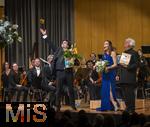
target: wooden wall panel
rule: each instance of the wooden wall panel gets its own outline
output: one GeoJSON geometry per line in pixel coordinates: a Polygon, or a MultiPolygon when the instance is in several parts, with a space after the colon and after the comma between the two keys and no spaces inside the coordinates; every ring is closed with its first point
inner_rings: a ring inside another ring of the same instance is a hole
{"type": "Polygon", "coordinates": [[[4,7],[2,6],[0,6],[0,17],[1,19],[4,15],[4,7]]]}
{"type": "Polygon", "coordinates": [[[143,13],[142,20],[142,41],[143,43],[142,42],[143,45],[150,44],[150,5],[149,7],[150,3],[150,0],[142,0],[142,15],[143,13]]]}
{"type": "Polygon", "coordinates": [[[136,41],[136,49],[140,48],[141,45],[150,45],[150,35],[149,37],[150,29],[150,7],[149,9],[150,1],[148,0],[75,0],[75,41],[77,44],[79,52],[85,56],[87,58],[88,58],[90,53],[93,52],[98,53],[102,53],[103,51],[103,42],[107,39],[112,41],[114,46],[115,46],[120,54],[123,50],[123,45],[125,38],[130,37],[134,38],[136,41]]]}
{"type": "Polygon", "coordinates": [[[76,35],[76,37],[80,38],[79,40],[75,39],[75,42],[79,44],[76,46],[80,46],[80,48],[78,47],[79,50],[82,55],[86,55],[87,56],[90,52],[91,54],[91,48],[92,50],[91,43],[92,45],[91,37],[92,39],[91,28],[91,15],[90,2],[91,1],[87,0],[88,2],[85,3],[83,2],[80,3],[80,0],[76,1],[81,4],[76,4],[76,9],[75,7],[76,13],[77,13],[79,17],[83,17],[79,20],[77,18],[75,22],[75,28],[77,23],[78,24],[78,28],[81,28],[76,31],[79,31],[75,33],[76,35]],[[84,52],[85,51],[87,52],[84,52]]]}

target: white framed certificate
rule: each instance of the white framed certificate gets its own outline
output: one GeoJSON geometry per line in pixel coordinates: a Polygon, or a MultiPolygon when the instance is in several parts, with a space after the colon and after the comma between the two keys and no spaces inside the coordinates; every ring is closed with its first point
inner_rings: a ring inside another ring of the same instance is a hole
{"type": "Polygon", "coordinates": [[[121,55],[117,55],[117,64],[121,63],[120,62],[121,55]]]}
{"type": "Polygon", "coordinates": [[[129,63],[131,59],[131,54],[126,53],[122,53],[121,57],[120,58],[120,62],[118,62],[122,65],[128,66],[129,63]]]}

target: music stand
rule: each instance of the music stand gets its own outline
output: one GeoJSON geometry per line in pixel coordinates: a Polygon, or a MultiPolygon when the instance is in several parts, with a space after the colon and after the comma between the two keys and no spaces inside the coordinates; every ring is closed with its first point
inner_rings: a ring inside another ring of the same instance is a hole
{"type": "Polygon", "coordinates": [[[141,47],[143,54],[150,54],[150,46],[141,46],[141,47]]]}
{"type": "Polygon", "coordinates": [[[98,54],[98,58],[99,60],[102,59],[103,55],[104,54],[98,54]]]}

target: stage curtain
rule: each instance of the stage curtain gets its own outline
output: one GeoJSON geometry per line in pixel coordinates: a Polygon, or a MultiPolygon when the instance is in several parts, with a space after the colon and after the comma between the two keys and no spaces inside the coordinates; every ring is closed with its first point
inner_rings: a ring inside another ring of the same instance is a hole
{"type": "Polygon", "coordinates": [[[11,63],[16,62],[20,65],[18,66],[24,66],[28,67],[29,63],[29,56],[34,57],[43,57],[45,60],[48,54],[53,52],[51,47],[42,39],[39,29],[41,27],[40,22],[40,18],[44,18],[46,23],[45,24],[50,41],[50,43],[53,43],[56,47],[60,46],[61,41],[64,39],[70,40],[72,43],[74,39],[73,37],[74,33],[73,34],[74,29],[73,22],[74,21],[73,17],[73,0],[5,0],[5,14],[7,19],[13,23],[17,23],[19,26],[19,30],[23,38],[23,42],[21,44],[19,43],[15,43],[11,45],[6,48],[6,54],[5,56],[7,61],[11,63]]]}

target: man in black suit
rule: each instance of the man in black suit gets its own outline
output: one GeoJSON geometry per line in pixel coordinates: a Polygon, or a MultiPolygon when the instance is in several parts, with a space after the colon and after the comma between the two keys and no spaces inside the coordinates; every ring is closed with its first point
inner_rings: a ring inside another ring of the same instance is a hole
{"type": "Polygon", "coordinates": [[[116,79],[119,83],[122,88],[122,91],[124,91],[124,97],[126,106],[126,110],[130,112],[134,112],[135,110],[135,96],[136,80],[136,76],[139,61],[138,63],[138,61],[139,57],[137,52],[133,49],[135,45],[135,41],[131,38],[127,38],[125,41],[124,46],[125,50],[124,52],[131,55],[131,58],[129,64],[127,66],[121,65],[120,65],[118,69],[118,73],[116,79]]]}
{"type": "MultiPolygon", "coordinates": [[[[36,94],[35,95],[35,90],[39,90],[37,91],[41,90],[42,77],[43,75],[42,76],[42,71],[41,62],[39,58],[36,58],[34,62],[34,67],[33,68],[29,70],[28,79],[28,83],[30,87],[30,91],[32,91],[30,93],[34,92],[33,93],[33,99],[32,97],[33,101],[35,98],[34,98],[36,94]]],[[[40,96],[37,97],[36,95],[36,98],[38,100],[42,100],[42,96],[40,92],[40,96]]]]}
{"type": "Polygon", "coordinates": [[[54,85],[55,85],[55,76],[53,75],[52,64],[53,59],[53,55],[49,55],[47,58],[47,62],[49,62],[44,66],[43,71],[42,84],[42,88],[43,90],[48,92],[48,94],[45,99],[45,101],[50,101],[50,103],[53,107],[55,98],[55,93],[56,89],[54,85]]]}
{"type": "Polygon", "coordinates": [[[64,83],[68,88],[69,92],[70,104],[73,109],[76,110],[75,103],[74,91],[73,86],[73,68],[65,69],[64,52],[66,50],[69,48],[69,42],[66,40],[62,41],[61,47],[60,47],[56,49],[56,47],[51,43],[50,42],[47,35],[46,30],[40,29],[41,34],[42,32],[43,37],[49,44],[49,45],[54,52],[55,52],[54,55],[54,59],[52,64],[53,68],[53,72],[55,76],[56,75],[56,105],[57,109],[55,110],[59,111],[61,106],[61,98],[63,94],[63,89],[64,83]]]}
{"type": "Polygon", "coordinates": [[[68,88],[69,96],[70,100],[70,104],[73,109],[76,110],[75,103],[74,93],[73,84],[73,68],[70,68],[66,69],[65,66],[64,55],[64,51],[68,49],[69,47],[69,42],[65,40],[63,41],[62,42],[61,47],[57,49],[57,50],[54,55],[53,65],[54,71],[55,73],[56,71],[56,79],[57,83],[56,90],[56,102],[57,110],[59,111],[61,106],[60,104],[62,95],[63,93],[63,87],[65,83],[68,88]]]}
{"type": "MultiPolygon", "coordinates": [[[[23,91],[24,93],[24,101],[26,101],[28,92],[28,88],[24,86],[20,85],[21,75],[21,74],[18,69],[18,65],[15,63],[13,63],[11,73],[10,71],[9,81],[10,85],[9,86],[10,91],[11,89],[12,95],[10,96],[14,97],[14,95],[15,93],[17,97],[17,101],[20,101],[20,96],[22,93],[23,91]]],[[[13,98],[13,102],[14,101],[16,101],[16,98],[13,98]]]]}
{"type": "Polygon", "coordinates": [[[29,72],[28,79],[29,85],[33,88],[35,88],[40,89],[41,87],[42,76],[42,72],[41,63],[39,58],[36,58],[35,60],[35,64],[33,68],[32,69],[31,68],[29,72]]]}

